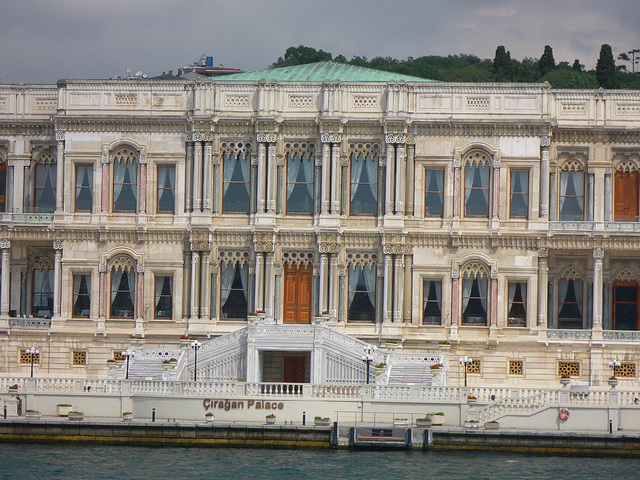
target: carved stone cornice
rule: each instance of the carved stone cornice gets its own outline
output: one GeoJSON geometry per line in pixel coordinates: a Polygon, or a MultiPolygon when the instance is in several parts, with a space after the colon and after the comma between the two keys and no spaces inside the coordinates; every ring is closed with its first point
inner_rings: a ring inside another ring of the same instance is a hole
{"type": "Polygon", "coordinates": [[[129,118],[123,117],[93,117],[89,118],[81,117],[57,117],[55,123],[56,129],[63,130],[67,132],[114,132],[147,133],[147,132],[183,134],[187,126],[185,119],[179,119],[174,116],[168,117],[160,117],[129,118]]]}
{"type": "Polygon", "coordinates": [[[457,123],[453,121],[452,122],[434,123],[424,124],[414,123],[415,135],[440,136],[482,137],[503,136],[534,136],[539,137],[549,133],[549,125],[544,123],[534,124],[521,123],[517,122],[511,123],[457,123]]]}
{"type": "Polygon", "coordinates": [[[26,136],[49,137],[54,137],[54,124],[51,122],[40,122],[36,121],[24,122],[2,121],[0,124],[0,135],[7,136],[26,136]]]}

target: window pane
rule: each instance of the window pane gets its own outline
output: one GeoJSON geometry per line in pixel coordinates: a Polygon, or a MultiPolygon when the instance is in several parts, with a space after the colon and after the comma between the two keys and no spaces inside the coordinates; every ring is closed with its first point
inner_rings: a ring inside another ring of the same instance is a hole
{"type": "Polygon", "coordinates": [[[90,315],[90,275],[84,274],[73,274],[73,316],[77,318],[88,318],[90,315]]]}
{"type": "Polygon", "coordinates": [[[488,217],[489,213],[489,168],[488,164],[481,165],[473,164],[467,164],[465,168],[465,216],[479,216],[488,217]]]}
{"type": "Polygon", "coordinates": [[[463,325],[487,325],[487,278],[477,275],[473,277],[466,275],[463,278],[463,325]]]}
{"type": "Polygon", "coordinates": [[[375,277],[376,267],[369,268],[369,266],[356,265],[355,269],[349,268],[349,298],[348,321],[360,321],[375,322],[375,277]]]}
{"type": "Polygon", "coordinates": [[[56,164],[37,164],[35,170],[34,212],[38,213],[54,213],[56,205],[56,164]]]}
{"type": "Polygon", "coordinates": [[[135,276],[131,270],[123,271],[113,269],[111,273],[111,317],[122,318],[134,318],[135,276]]]}
{"type": "Polygon", "coordinates": [[[53,313],[53,287],[54,283],[53,274],[53,270],[33,270],[33,292],[32,315],[35,317],[51,317],[53,313]]]}
{"type": "Polygon", "coordinates": [[[570,328],[583,329],[582,308],[582,280],[578,279],[560,279],[558,283],[559,299],[558,328],[570,328]]]}
{"type": "Polygon", "coordinates": [[[287,158],[287,213],[302,214],[313,214],[313,195],[315,162],[313,155],[309,155],[289,154],[287,158]]]}
{"type": "Polygon", "coordinates": [[[513,218],[528,218],[528,183],[529,173],[526,171],[511,171],[511,186],[510,209],[510,216],[513,218]]]}
{"type": "Polygon", "coordinates": [[[509,303],[509,307],[507,325],[510,326],[526,326],[526,290],[527,286],[526,283],[520,282],[509,282],[508,287],[509,303]]]}
{"type": "Polygon", "coordinates": [[[155,318],[172,318],[173,278],[172,276],[155,276],[155,318]]]}
{"type": "Polygon", "coordinates": [[[247,295],[247,280],[248,268],[247,264],[241,265],[238,263],[235,265],[229,264],[221,268],[221,319],[246,319],[248,306],[247,295]]]}
{"type": "Polygon", "coordinates": [[[559,214],[560,221],[580,221],[584,219],[584,176],[583,172],[561,172],[560,179],[559,214]]]}
{"type": "Polygon", "coordinates": [[[158,213],[174,213],[175,209],[175,167],[158,167],[158,182],[157,191],[158,213]]]}
{"type": "Polygon", "coordinates": [[[225,154],[223,165],[223,213],[249,213],[250,195],[249,197],[250,183],[250,155],[244,156],[241,152],[232,154],[225,154]]]}
{"type": "Polygon", "coordinates": [[[93,166],[76,166],[75,200],[76,199],[75,205],[76,211],[91,211],[93,203],[93,166]]]}
{"type": "Polygon", "coordinates": [[[439,325],[441,322],[441,281],[437,280],[427,280],[424,282],[423,305],[423,324],[435,324],[439,325]]]}
{"type": "Polygon", "coordinates": [[[113,182],[114,188],[114,202],[113,209],[117,212],[135,212],[137,209],[137,163],[133,162],[118,161],[114,163],[114,178],[113,182]]]}
{"type": "Polygon", "coordinates": [[[351,214],[374,215],[377,213],[378,203],[377,180],[378,170],[378,155],[365,155],[361,153],[351,155],[350,212],[351,214]]]}
{"type": "Polygon", "coordinates": [[[434,216],[441,217],[443,214],[443,180],[444,172],[441,170],[426,170],[426,185],[425,208],[425,216],[434,216]]]}

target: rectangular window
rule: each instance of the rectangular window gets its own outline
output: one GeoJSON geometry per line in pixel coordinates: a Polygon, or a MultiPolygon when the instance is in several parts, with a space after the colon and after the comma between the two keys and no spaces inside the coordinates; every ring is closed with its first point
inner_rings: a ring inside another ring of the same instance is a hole
{"type": "Polygon", "coordinates": [[[490,169],[488,163],[467,163],[465,167],[465,216],[470,217],[489,217],[489,175],[490,169]]]}
{"type": "Polygon", "coordinates": [[[351,154],[350,198],[350,213],[353,215],[376,215],[378,206],[378,186],[377,182],[378,172],[378,154],[360,152],[351,154]]]}
{"type": "Polygon", "coordinates": [[[169,276],[155,275],[155,319],[163,319],[172,318],[172,311],[173,307],[172,303],[173,293],[173,277],[169,276]]]}
{"type": "Polygon", "coordinates": [[[524,282],[508,282],[508,302],[509,300],[508,313],[507,326],[526,327],[526,310],[527,288],[527,284],[524,282]]]}
{"type": "Polygon", "coordinates": [[[250,203],[250,155],[242,152],[225,153],[223,160],[223,213],[249,213],[250,203]]]}
{"type": "Polygon", "coordinates": [[[463,325],[474,325],[476,326],[487,325],[487,288],[488,282],[486,277],[479,274],[473,276],[465,274],[462,281],[463,293],[463,325]]]}
{"type": "Polygon", "coordinates": [[[580,377],[580,366],[579,362],[567,361],[559,361],[558,364],[558,368],[557,375],[561,376],[565,375],[571,377],[580,377]]]}
{"type": "Polygon", "coordinates": [[[511,375],[517,376],[521,376],[524,374],[523,361],[521,360],[509,360],[508,365],[508,374],[511,375]]]}
{"type": "Polygon", "coordinates": [[[114,176],[113,180],[114,198],[113,208],[114,212],[136,212],[137,208],[137,163],[135,162],[122,160],[114,162],[113,171],[114,176]]]}
{"type": "Polygon", "coordinates": [[[246,262],[242,264],[238,262],[234,264],[229,263],[221,267],[220,295],[221,297],[220,301],[221,309],[220,315],[221,319],[232,320],[246,320],[248,311],[247,287],[248,277],[248,266],[246,262]]]}
{"type": "Polygon", "coordinates": [[[580,279],[560,279],[558,282],[558,329],[582,329],[583,327],[582,280],[580,279]]]}
{"type": "Polygon", "coordinates": [[[158,177],[157,178],[157,213],[169,213],[173,214],[175,211],[175,166],[170,166],[168,167],[158,167],[157,172],[158,177]]]}
{"type": "Polygon", "coordinates": [[[56,206],[56,165],[54,160],[49,161],[45,160],[50,157],[54,158],[50,155],[46,155],[39,160],[35,167],[34,202],[34,213],[54,213],[56,206]]]}
{"type": "Polygon", "coordinates": [[[111,318],[134,318],[135,309],[134,305],[135,295],[135,273],[131,270],[126,270],[113,268],[111,272],[111,318]]]}
{"type": "Polygon", "coordinates": [[[582,221],[584,218],[584,172],[560,172],[560,179],[559,214],[559,221],[582,221]]]}
{"type": "Polygon", "coordinates": [[[510,194],[510,218],[528,218],[528,202],[529,180],[529,171],[511,171],[510,194]]]}
{"type": "Polygon", "coordinates": [[[432,170],[426,169],[425,198],[425,216],[430,217],[442,217],[443,213],[444,197],[443,186],[444,170],[432,170]]]}
{"type": "Polygon", "coordinates": [[[376,269],[375,265],[356,265],[353,267],[349,268],[348,289],[349,302],[348,315],[348,321],[356,321],[375,322],[376,310],[376,288],[375,284],[376,276],[376,269]]]}
{"type": "Polygon", "coordinates": [[[439,280],[424,280],[423,303],[423,324],[440,325],[441,323],[442,288],[442,282],[439,280]]]}
{"type": "Polygon", "coordinates": [[[91,212],[93,204],[93,165],[84,166],[76,165],[75,186],[75,211],[80,212],[91,212]]]}
{"type": "Polygon", "coordinates": [[[637,171],[617,171],[614,178],[614,221],[621,222],[638,222],[639,205],[640,177],[637,171]]]}
{"type": "Polygon", "coordinates": [[[33,290],[32,295],[32,315],[35,317],[39,317],[50,318],[53,313],[53,302],[54,294],[53,290],[54,282],[54,270],[33,270],[33,282],[32,286],[33,290]]]}
{"type": "Polygon", "coordinates": [[[90,318],[90,294],[91,290],[90,279],[90,275],[86,274],[73,274],[73,317],[78,318],[90,318]]]}
{"type": "Polygon", "coordinates": [[[314,172],[315,166],[314,155],[305,153],[301,154],[296,153],[287,155],[287,187],[286,208],[288,214],[313,214],[314,182],[314,172]]]}
{"type": "Polygon", "coordinates": [[[86,363],[86,358],[87,352],[85,351],[73,351],[72,356],[72,364],[75,366],[86,366],[87,362],[86,363]]]}
{"type": "Polygon", "coordinates": [[[31,364],[32,362],[36,365],[40,363],[40,352],[31,354],[32,353],[27,353],[27,349],[24,349],[20,350],[20,358],[19,363],[22,364],[31,364]]]}

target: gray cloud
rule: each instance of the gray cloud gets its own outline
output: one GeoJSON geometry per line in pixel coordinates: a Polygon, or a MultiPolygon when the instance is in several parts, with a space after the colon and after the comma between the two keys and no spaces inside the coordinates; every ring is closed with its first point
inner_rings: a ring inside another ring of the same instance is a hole
{"type": "Polygon", "coordinates": [[[398,58],[466,53],[492,59],[497,45],[505,45],[514,58],[540,57],[545,45],[552,45],[556,61],[572,62],[576,58],[593,69],[602,43],[610,43],[615,54],[640,47],[638,32],[640,4],[637,0],[536,0],[450,0],[446,1],[412,0],[389,2],[378,0],[273,0],[267,1],[249,0],[113,0],[98,2],[83,0],[24,0],[20,2],[4,1],[0,18],[0,77],[3,83],[53,83],[59,78],[105,78],[121,75],[129,68],[153,75],[187,65],[204,53],[214,56],[215,63],[250,70],[266,68],[290,46],[305,45],[347,56],[390,56],[398,58]]]}

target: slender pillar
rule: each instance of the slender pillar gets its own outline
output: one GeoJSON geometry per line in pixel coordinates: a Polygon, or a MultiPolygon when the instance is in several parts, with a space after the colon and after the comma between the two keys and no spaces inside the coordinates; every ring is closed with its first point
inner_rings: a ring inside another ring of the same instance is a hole
{"type": "Polygon", "coordinates": [[[328,310],[328,286],[329,280],[328,276],[329,272],[329,254],[321,254],[320,264],[319,279],[319,291],[320,295],[319,302],[319,311],[314,313],[321,313],[328,310]]]}
{"type": "Polygon", "coordinates": [[[546,248],[541,248],[538,252],[538,290],[537,301],[538,299],[537,308],[537,324],[538,328],[547,329],[548,294],[548,253],[546,248]]]}
{"type": "Polygon", "coordinates": [[[386,166],[385,199],[385,214],[389,215],[393,213],[394,208],[393,181],[393,171],[395,156],[395,149],[393,144],[389,143],[387,145],[386,166]]]}
{"type": "Polygon", "coordinates": [[[612,168],[606,168],[604,178],[604,222],[610,222],[612,217],[611,213],[611,180],[612,168]]]}
{"type": "Polygon", "coordinates": [[[0,290],[0,316],[8,316],[9,312],[10,298],[10,285],[9,281],[10,277],[10,253],[11,241],[7,239],[2,239],[0,242],[0,247],[2,250],[2,254],[1,273],[2,271],[0,290]]]}
{"type": "MultiPolygon", "coordinates": [[[[405,214],[408,216],[414,216],[414,203],[415,181],[415,145],[411,145],[407,144],[406,176],[405,193],[405,214]]],[[[406,142],[410,142],[408,138],[406,142]]]]}
{"type": "Polygon", "coordinates": [[[332,319],[337,319],[338,306],[338,302],[340,291],[339,292],[340,284],[338,278],[338,256],[336,254],[330,256],[329,283],[329,300],[327,308],[332,319]]]}
{"type": "Polygon", "coordinates": [[[199,310],[199,292],[200,256],[199,252],[193,251],[191,255],[191,318],[194,319],[198,318],[199,310]]]}
{"type": "Polygon", "coordinates": [[[453,196],[453,218],[460,218],[461,198],[461,160],[455,160],[453,165],[454,169],[453,196]]]}
{"type": "Polygon", "coordinates": [[[193,167],[193,212],[200,212],[202,204],[201,184],[202,168],[202,145],[200,141],[194,142],[193,167]]]}
{"type": "Polygon", "coordinates": [[[459,279],[458,272],[454,272],[452,275],[452,280],[451,303],[451,325],[458,325],[459,319],[460,300],[459,299],[459,279]]]}
{"type": "Polygon", "coordinates": [[[212,172],[211,158],[212,146],[210,141],[204,142],[203,161],[203,178],[202,182],[203,198],[203,203],[202,208],[204,212],[211,212],[212,204],[211,198],[212,172]]]}
{"type": "Polygon", "coordinates": [[[101,158],[102,170],[101,201],[101,211],[103,214],[107,214],[109,210],[109,190],[110,179],[109,158],[106,151],[104,151],[101,158]]]}
{"type": "Polygon", "coordinates": [[[144,216],[146,213],[147,182],[147,164],[146,157],[141,156],[139,160],[140,162],[140,179],[139,208],[140,214],[144,216]]]}
{"type": "Polygon", "coordinates": [[[256,253],[255,266],[255,311],[264,310],[263,297],[264,299],[264,257],[262,253],[256,253]]]}
{"type": "Polygon", "coordinates": [[[405,171],[405,148],[404,144],[398,144],[396,148],[395,178],[395,215],[404,215],[404,200],[406,184],[405,171]]]}
{"type": "Polygon", "coordinates": [[[106,309],[107,287],[107,270],[106,265],[101,264],[98,266],[99,276],[99,319],[104,320],[106,316],[106,309]]]}
{"type": "Polygon", "coordinates": [[[340,189],[341,179],[340,170],[341,172],[340,163],[340,145],[341,135],[334,135],[334,139],[337,143],[333,143],[331,151],[331,173],[330,177],[331,181],[331,214],[340,215],[340,189]]]}
{"type": "Polygon", "coordinates": [[[392,294],[393,266],[393,254],[384,254],[384,268],[383,291],[383,322],[387,323],[392,321],[392,294]]]}
{"type": "Polygon", "coordinates": [[[398,254],[394,256],[393,296],[394,296],[393,303],[393,323],[402,322],[403,293],[404,273],[403,271],[404,267],[403,256],[398,254]]]}
{"type": "MultiPolygon", "coordinates": [[[[268,161],[267,162],[268,169],[267,198],[267,213],[274,214],[276,213],[276,185],[277,171],[278,167],[276,161],[276,147],[274,143],[268,145],[267,154],[268,161]]],[[[275,143],[275,134],[273,140],[275,143]]]]}
{"type": "Polygon", "coordinates": [[[186,134],[186,151],[185,174],[185,199],[186,197],[185,206],[187,212],[192,211],[193,207],[192,190],[193,182],[192,178],[193,174],[193,166],[194,146],[192,138],[192,134],[186,134]]]}
{"type": "Polygon", "coordinates": [[[413,292],[412,285],[412,275],[413,255],[409,254],[405,254],[404,257],[405,261],[404,270],[404,295],[403,308],[402,306],[404,312],[403,317],[403,322],[411,322],[411,300],[413,292]]]}
{"type": "Polygon", "coordinates": [[[601,248],[597,248],[593,251],[594,263],[593,294],[593,319],[592,326],[593,330],[602,330],[603,296],[603,272],[602,272],[604,252],[601,248]]]}
{"type": "Polygon", "coordinates": [[[144,301],[144,269],[142,265],[137,265],[137,277],[136,300],[136,328],[141,327],[143,325],[138,325],[138,321],[142,320],[145,316],[144,301]]]}
{"type": "Polygon", "coordinates": [[[497,311],[498,289],[498,279],[496,274],[495,277],[492,271],[490,282],[491,290],[491,297],[489,317],[490,319],[490,326],[495,327],[497,324],[497,311]]]}
{"type": "Polygon", "coordinates": [[[61,313],[61,308],[60,304],[61,296],[61,286],[62,282],[61,271],[62,247],[63,246],[62,241],[58,240],[53,242],[53,248],[55,249],[54,260],[54,293],[53,318],[59,318],[61,313]]]}
{"type": "Polygon", "coordinates": [[[11,158],[7,158],[6,165],[7,163],[7,185],[6,196],[5,211],[11,213],[15,212],[16,199],[15,176],[15,160],[11,158]]]}
{"type": "Polygon", "coordinates": [[[549,155],[550,137],[542,137],[540,142],[541,150],[540,182],[540,202],[539,217],[543,219],[548,219],[549,209],[549,155]]]}
{"type": "Polygon", "coordinates": [[[493,177],[494,175],[493,184],[493,193],[492,220],[498,221],[499,217],[500,205],[500,164],[499,160],[493,160],[493,177]]]}
{"type": "Polygon", "coordinates": [[[272,319],[274,316],[275,279],[274,270],[274,253],[267,253],[266,256],[265,268],[264,299],[264,308],[266,317],[272,319]]]}
{"type": "Polygon", "coordinates": [[[330,209],[330,179],[329,175],[330,171],[331,151],[331,144],[327,142],[322,142],[322,177],[321,200],[321,214],[328,214],[330,209]]]}
{"type": "Polygon", "coordinates": [[[56,213],[62,213],[64,204],[63,200],[64,192],[64,158],[65,136],[65,132],[61,131],[56,131],[57,148],[56,171],[56,213]]]}
{"type": "Polygon", "coordinates": [[[266,148],[264,143],[258,143],[258,167],[257,190],[257,213],[264,213],[266,210],[266,173],[267,169],[266,160],[266,148]]]}
{"type": "Polygon", "coordinates": [[[190,251],[184,251],[183,266],[183,272],[182,309],[182,316],[183,320],[187,320],[190,316],[190,303],[191,287],[190,289],[191,281],[191,256],[190,251]]]}
{"type": "Polygon", "coordinates": [[[210,251],[203,251],[201,255],[201,266],[200,285],[201,289],[200,296],[200,318],[205,319],[209,319],[209,306],[211,302],[210,298],[211,292],[210,256],[210,251]]]}

